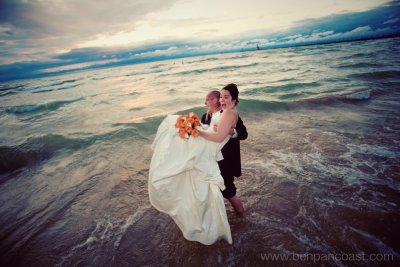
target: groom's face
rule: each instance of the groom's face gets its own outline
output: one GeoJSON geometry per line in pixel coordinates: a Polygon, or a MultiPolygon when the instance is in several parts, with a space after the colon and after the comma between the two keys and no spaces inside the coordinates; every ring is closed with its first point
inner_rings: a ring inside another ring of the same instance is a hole
{"type": "Polygon", "coordinates": [[[215,107],[218,101],[219,101],[214,95],[210,94],[208,95],[207,95],[205,100],[205,104],[208,108],[212,108],[214,105],[215,107]]]}

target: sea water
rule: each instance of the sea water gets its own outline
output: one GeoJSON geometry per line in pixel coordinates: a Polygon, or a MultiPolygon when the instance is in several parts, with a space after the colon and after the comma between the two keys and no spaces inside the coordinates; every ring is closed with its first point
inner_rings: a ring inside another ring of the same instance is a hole
{"type": "Polygon", "coordinates": [[[0,261],[2,266],[136,266],[140,265],[255,266],[271,265],[288,266],[349,266],[381,265],[394,266],[400,263],[400,236],[397,230],[400,216],[400,38],[385,39],[210,55],[72,73],[37,79],[0,83],[0,261]],[[241,143],[243,176],[235,179],[239,194],[245,206],[247,216],[238,219],[227,201],[226,205],[233,236],[233,246],[221,240],[210,247],[185,240],[172,219],[150,207],[147,191],[148,171],[152,153],[151,145],[159,124],[166,115],[194,111],[200,115],[205,112],[204,99],[208,91],[218,89],[229,83],[236,83],[240,91],[239,111],[250,137],[241,143]]]}

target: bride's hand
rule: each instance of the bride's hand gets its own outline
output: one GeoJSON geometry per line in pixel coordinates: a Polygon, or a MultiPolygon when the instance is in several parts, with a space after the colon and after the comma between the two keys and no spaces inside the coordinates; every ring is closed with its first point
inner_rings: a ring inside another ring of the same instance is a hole
{"type": "Polygon", "coordinates": [[[218,124],[213,124],[213,131],[216,132],[217,132],[218,126],[218,124]]]}

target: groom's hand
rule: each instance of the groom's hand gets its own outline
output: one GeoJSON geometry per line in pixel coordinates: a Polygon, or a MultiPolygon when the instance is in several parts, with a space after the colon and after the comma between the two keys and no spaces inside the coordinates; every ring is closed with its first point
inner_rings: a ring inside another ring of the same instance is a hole
{"type": "MultiPolygon", "coordinates": [[[[231,127],[233,128],[231,128],[229,133],[231,137],[235,135],[235,128],[231,127]]],[[[218,124],[213,124],[213,129],[216,133],[217,132],[218,126],[218,124]]]]}

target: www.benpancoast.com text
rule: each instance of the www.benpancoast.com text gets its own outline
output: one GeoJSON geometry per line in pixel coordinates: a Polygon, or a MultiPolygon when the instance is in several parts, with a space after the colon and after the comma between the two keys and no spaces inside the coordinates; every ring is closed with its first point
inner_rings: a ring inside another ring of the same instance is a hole
{"type": "Polygon", "coordinates": [[[395,258],[393,254],[387,254],[377,253],[367,254],[363,252],[359,253],[305,253],[301,254],[297,253],[282,254],[276,253],[261,253],[260,257],[262,261],[285,261],[308,262],[314,262],[314,263],[331,261],[338,262],[336,261],[343,262],[387,262],[394,261],[395,258]]]}

